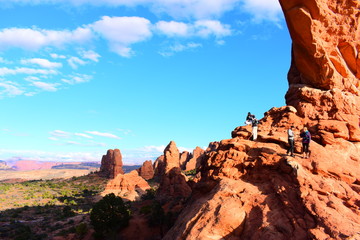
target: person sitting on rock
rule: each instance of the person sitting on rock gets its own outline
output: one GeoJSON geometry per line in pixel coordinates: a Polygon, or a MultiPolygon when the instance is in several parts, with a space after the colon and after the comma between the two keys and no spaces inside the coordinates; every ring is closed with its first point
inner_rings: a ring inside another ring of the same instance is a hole
{"type": "Polygon", "coordinates": [[[294,131],[293,133],[294,126],[291,126],[287,131],[288,135],[288,139],[289,147],[287,151],[287,155],[291,154],[291,157],[294,157],[294,131]]]}
{"type": "Polygon", "coordinates": [[[303,158],[309,158],[309,146],[311,139],[311,135],[307,128],[308,127],[304,127],[302,133],[301,131],[300,137],[302,138],[303,154],[303,158]]]}

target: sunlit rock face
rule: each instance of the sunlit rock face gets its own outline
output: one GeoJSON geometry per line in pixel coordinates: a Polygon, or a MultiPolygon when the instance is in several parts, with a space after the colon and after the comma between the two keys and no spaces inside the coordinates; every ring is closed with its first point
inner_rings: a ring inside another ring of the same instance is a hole
{"type": "MultiPolygon", "coordinates": [[[[360,2],[356,0],[280,0],[292,40],[292,61],[288,75],[289,89],[286,95],[286,103],[295,107],[298,111],[299,115],[314,120],[333,120],[346,122],[348,134],[344,138],[351,141],[360,141],[359,121],[360,111],[360,94],[359,90],[360,80],[360,23],[359,19],[360,13],[360,2]]],[[[323,128],[329,128],[329,122],[322,122],[323,128]]]]}
{"type": "Polygon", "coordinates": [[[231,134],[231,138],[215,143],[211,143],[205,153],[200,167],[201,179],[192,187],[192,194],[174,226],[169,230],[163,239],[257,239],[269,240],[290,239],[294,240],[315,239],[360,239],[360,132],[359,127],[360,105],[359,83],[360,71],[360,28],[359,24],[360,10],[360,1],[352,0],[280,0],[293,42],[291,66],[288,75],[289,89],[285,97],[287,106],[269,109],[260,121],[257,141],[250,141],[251,126],[238,126],[231,134]],[[310,146],[310,158],[302,158],[302,146],[299,134],[304,126],[308,127],[313,137],[310,146]],[[295,125],[295,157],[291,157],[286,154],[288,146],[287,128],[295,125]]]}

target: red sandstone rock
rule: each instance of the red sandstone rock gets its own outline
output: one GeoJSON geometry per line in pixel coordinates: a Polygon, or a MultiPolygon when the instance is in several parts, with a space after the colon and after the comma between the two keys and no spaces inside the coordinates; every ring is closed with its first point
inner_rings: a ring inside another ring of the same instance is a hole
{"type": "Polygon", "coordinates": [[[146,190],[150,188],[149,184],[141,177],[139,176],[138,171],[134,170],[129,173],[125,174],[118,174],[115,178],[110,180],[107,184],[104,191],[101,195],[104,196],[107,194],[112,193],[125,199],[132,201],[139,199],[139,198],[142,194],[146,193],[146,190]]]}
{"type": "Polygon", "coordinates": [[[179,151],[174,141],[171,141],[164,151],[164,157],[165,171],[160,184],[159,188],[157,192],[158,196],[163,198],[176,197],[187,197],[191,194],[191,190],[190,186],[186,183],[186,178],[181,172],[179,161],[179,151]]]}
{"type": "Polygon", "coordinates": [[[165,166],[164,157],[165,159],[164,155],[162,155],[158,157],[155,161],[153,166],[154,170],[154,176],[161,179],[162,175],[163,176],[165,172],[165,166]]]}
{"type": "Polygon", "coordinates": [[[187,151],[185,151],[181,153],[180,156],[180,161],[179,159],[180,166],[182,170],[185,170],[187,162],[192,158],[192,154],[191,154],[187,151]]]}
{"type": "Polygon", "coordinates": [[[121,153],[119,149],[109,149],[106,155],[103,155],[101,162],[100,173],[101,174],[106,177],[113,179],[114,178],[119,174],[123,174],[124,172],[122,168],[123,164],[122,161],[122,157],[121,153]]]}
{"type": "MultiPolygon", "coordinates": [[[[292,38],[292,61],[290,70],[288,75],[289,89],[286,95],[286,103],[295,107],[298,111],[299,115],[314,120],[334,120],[346,123],[347,130],[339,137],[352,141],[360,141],[359,119],[360,111],[360,53],[360,44],[359,23],[360,5],[359,1],[349,0],[336,1],[318,0],[280,0],[286,19],[290,34],[292,38]]],[[[333,141],[330,135],[325,133],[323,144],[327,144],[333,141]]],[[[319,121],[319,127],[323,124],[327,127],[326,121],[319,121]]]]}
{"type": "Polygon", "coordinates": [[[138,169],[139,175],[145,179],[146,180],[152,179],[154,176],[154,171],[153,167],[152,162],[151,160],[147,160],[149,161],[145,161],[142,166],[138,169]]]}
{"type": "Polygon", "coordinates": [[[186,167],[185,170],[188,171],[199,168],[199,167],[201,163],[202,155],[204,152],[204,150],[199,147],[196,147],[193,151],[192,158],[186,163],[186,167]]]}

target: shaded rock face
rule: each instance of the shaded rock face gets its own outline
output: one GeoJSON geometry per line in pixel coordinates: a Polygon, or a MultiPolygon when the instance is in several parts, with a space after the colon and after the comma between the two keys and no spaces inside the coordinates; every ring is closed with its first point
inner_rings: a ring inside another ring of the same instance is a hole
{"type": "Polygon", "coordinates": [[[196,147],[193,152],[192,157],[188,162],[186,162],[185,170],[187,171],[195,169],[198,169],[201,164],[201,159],[204,152],[204,150],[199,147],[196,147]]]}
{"type": "Polygon", "coordinates": [[[100,174],[104,176],[112,179],[116,177],[119,174],[123,174],[124,172],[122,168],[123,164],[122,161],[122,157],[121,153],[119,149],[109,149],[106,155],[103,155],[101,162],[100,173],[100,174]]]}
{"type": "Polygon", "coordinates": [[[142,168],[141,166],[138,170],[140,176],[146,180],[152,179],[154,176],[154,170],[151,159],[143,163],[142,168]]]}
{"type": "Polygon", "coordinates": [[[167,198],[172,197],[188,197],[191,193],[191,188],[187,183],[186,178],[181,172],[179,160],[180,156],[179,151],[174,141],[171,141],[165,149],[164,152],[164,174],[162,177],[160,185],[157,193],[159,197],[167,198]]]}
{"type": "Polygon", "coordinates": [[[146,193],[146,190],[150,188],[149,184],[140,176],[136,170],[134,170],[129,173],[125,174],[119,174],[113,179],[109,180],[109,181],[106,186],[104,191],[100,194],[103,196],[107,195],[105,194],[113,193],[118,196],[122,197],[124,199],[132,201],[137,200],[138,200],[141,195],[146,193]]]}
{"type": "Polygon", "coordinates": [[[286,95],[286,103],[293,106],[297,109],[300,116],[315,120],[322,120],[318,124],[322,126],[320,130],[331,128],[339,122],[345,122],[345,133],[342,138],[352,141],[360,141],[359,123],[360,109],[360,20],[360,2],[355,0],[342,0],[338,1],[318,0],[280,0],[292,40],[292,58],[291,67],[288,74],[289,89],[286,95]]]}
{"type": "Polygon", "coordinates": [[[192,154],[187,151],[185,151],[181,153],[180,156],[180,161],[179,159],[181,169],[186,169],[186,165],[188,161],[192,158],[192,154]]]}
{"type": "Polygon", "coordinates": [[[164,155],[162,155],[158,157],[155,161],[153,165],[154,171],[154,177],[156,177],[160,179],[162,179],[160,178],[164,175],[165,171],[165,168],[164,155]]]}

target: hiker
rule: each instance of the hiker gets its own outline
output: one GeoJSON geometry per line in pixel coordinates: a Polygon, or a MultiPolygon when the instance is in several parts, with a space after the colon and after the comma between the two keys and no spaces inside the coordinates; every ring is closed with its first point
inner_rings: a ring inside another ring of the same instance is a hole
{"type": "Polygon", "coordinates": [[[248,112],[245,123],[247,125],[251,125],[253,120],[255,117],[255,115],[254,115],[249,112],[248,112]]]}
{"type": "Polygon", "coordinates": [[[257,140],[257,134],[258,124],[259,122],[255,117],[252,121],[252,140],[255,141],[257,140]]]}
{"type": "Polygon", "coordinates": [[[294,126],[291,126],[287,131],[288,135],[288,139],[289,147],[287,151],[287,155],[291,154],[291,157],[294,157],[294,131],[293,133],[294,126]]]}
{"type": "Polygon", "coordinates": [[[307,128],[308,127],[304,127],[302,133],[301,131],[300,137],[302,137],[303,154],[303,158],[309,158],[309,146],[311,139],[311,135],[307,128]]]}

